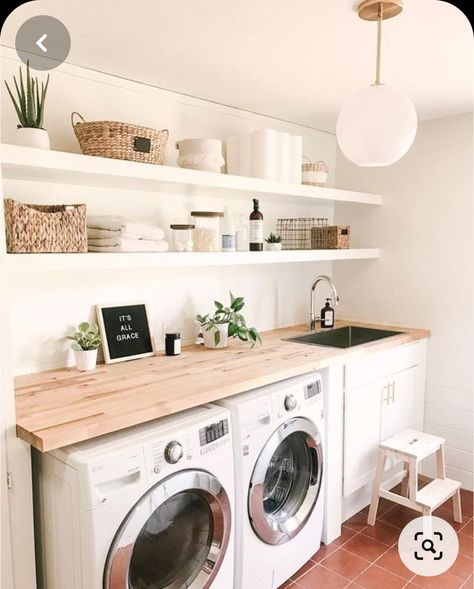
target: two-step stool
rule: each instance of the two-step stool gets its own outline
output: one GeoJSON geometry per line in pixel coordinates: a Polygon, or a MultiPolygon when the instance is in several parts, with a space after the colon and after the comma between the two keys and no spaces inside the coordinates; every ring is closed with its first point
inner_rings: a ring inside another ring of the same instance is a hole
{"type": "Polygon", "coordinates": [[[434,510],[452,496],[453,503],[454,521],[461,523],[462,519],[460,492],[461,482],[446,478],[444,449],[445,439],[413,430],[406,430],[380,443],[378,453],[375,477],[373,487],[372,498],[367,521],[370,526],[375,524],[380,496],[387,499],[420,512],[425,516],[431,515],[434,510]],[[384,487],[384,480],[385,462],[388,457],[393,457],[404,462],[404,468],[401,495],[392,492],[384,487]],[[418,465],[425,457],[436,453],[437,478],[432,481],[420,490],[418,490],[418,465]]]}

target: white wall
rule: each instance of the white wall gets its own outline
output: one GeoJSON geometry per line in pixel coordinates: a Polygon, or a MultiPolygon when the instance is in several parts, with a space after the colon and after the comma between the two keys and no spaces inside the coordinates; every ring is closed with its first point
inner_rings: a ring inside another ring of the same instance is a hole
{"type": "MultiPolygon", "coordinates": [[[[308,313],[310,281],[319,273],[332,273],[332,263],[221,268],[71,272],[16,275],[9,290],[16,305],[10,310],[12,327],[15,333],[13,356],[15,371],[21,373],[59,366],[71,361],[68,344],[63,338],[79,321],[92,316],[92,306],[99,302],[147,300],[151,311],[153,330],[160,346],[165,330],[180,330],[186,340],[193,340],[195,327],[192,318],[196,313],[211,310],[213,299],[225,299],[229,289],[247,299],[246,313],[249,322],[262,330],[305,321],[308,313]]],[[[304,152],[312,158],[325,160],[330,167],[329,185],[334,183],[335,155],[335,138],[330,134],[217,105],[73,66],[64,65],[52,72],[46,110],[46,125],[50,133],[53,149],[80,152],[69,121],[71,111],[77,110],[90,120],[106,119],[127,121],[171,130],[164,163],[176,165],[175,141],[187,137],[215,137],[224,139],[228,135],[270,126],[304,136],[304,152]]],[[[89,187],[52,185],[19,181],[4,181],[4,195],[26,202],[46,202],[53,203],[86,202],[90,213],[116,213],[154,220],[168,229],[170,222],[189,222],[189,211],[198,209],[222,210],[226,203],[223,199],[161,193],[157,194],[89,187]]],[[[263,203],[262,208],[265,220],[265,234],[274,230],[276,218],[284,216],[333,216],[333,206],[313,207],[295,204],[289,199],[287,203],[263,203]]],[[[8,96],[2,87],[2,143],[13,142],[16,122],[8,96]]],[[[2,78],[10,79],[20,65],[13,51],[2,48],[2,78]]],[[[234,213],[244,213],[247,220],[252,207],[252,193],[246,198],[228,200],[234,213]]]]}
{"type": "MultiPolygon", "coordinates": [[[[349,222],[353,228],[355,246],[359,241],[366,246],[381,246],[383,255],[378,263],[356,267],[345,262],[335,266],[334,274],[341,299],[341,311],[350,318],[429,328],[433,332],[428,345],[425,431],[447,438],[448,476],[461,481],[466,488],[472,489],[473,443],[473,240],[472,115],[462,115],[421,123],[414,146],[401,161],[388,168],[366,169],[354,167],[339,152],[337,159],[337,182],[339,187],[377,192],[384,195],[384,206],[364,210],[337,203],[335,217],[339,223],[349,222]]],[[[434,474],[434,463],[428,463],[427,474],[434,474]]]]}

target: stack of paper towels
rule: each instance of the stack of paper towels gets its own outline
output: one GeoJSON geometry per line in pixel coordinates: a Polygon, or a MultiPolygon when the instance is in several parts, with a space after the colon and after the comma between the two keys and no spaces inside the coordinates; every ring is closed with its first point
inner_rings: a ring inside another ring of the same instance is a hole
{"type": "Polygon", "coordinates": [[[257,177],[275,181],[301,183],[302,150],[303,140],[302,136],[298,136],[272,129],[262,129],[251,133],[228,137],[226,143],[226,149],[227,173],[236,175],[257,177]]]}

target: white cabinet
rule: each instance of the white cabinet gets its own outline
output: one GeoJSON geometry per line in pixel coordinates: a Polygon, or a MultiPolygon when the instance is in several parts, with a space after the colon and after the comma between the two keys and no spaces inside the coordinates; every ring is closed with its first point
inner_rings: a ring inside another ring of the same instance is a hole
{"type": "MultiPolygon", "coordinates": [[[[345,389],[344,396],[344,474],[343,495],[348,496],[372,480],[375,469],[376,454],[379,442],[407,428],[415,428],[418,421],[416,417],[417,397],[417,366],[412,366],[384,377],[370,380],[370,375],[379,376],[380,363],[374,371],[366,373],[367,382],[345,389]]],[[[385,368],[390,370],[390,363],[385,368]]],[[[399,368],[393,364],[393,368],[399,368]]]]}

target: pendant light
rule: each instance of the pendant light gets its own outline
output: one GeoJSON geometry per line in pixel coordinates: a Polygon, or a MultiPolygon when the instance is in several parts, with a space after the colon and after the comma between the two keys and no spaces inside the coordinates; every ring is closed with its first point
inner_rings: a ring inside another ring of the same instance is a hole
{"type": "Polygon", "coordinates": [[[415,137],[417,128],[417,114],[411,101],[405,94],[395,87],[383,84],[380,77],[381,61],[382,21],[397,15],[402,11],[402,0],[366,0],[359,5],[358,14],[361,19],[378,22],[376,73],[375,83],[371,86],[361,90],[352,95],[343,106],[337,121],[336,134],[339,146],[345,157],[358,166],[366,167],[389,166],[404,156],[411,146],[415,137]]]}

